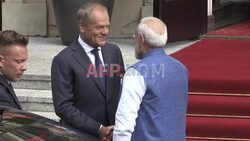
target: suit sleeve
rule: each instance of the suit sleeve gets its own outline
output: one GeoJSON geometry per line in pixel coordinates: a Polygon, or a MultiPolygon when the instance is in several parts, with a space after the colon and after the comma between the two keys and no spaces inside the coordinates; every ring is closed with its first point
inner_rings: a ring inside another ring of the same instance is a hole
{"type": "Polygon", "coordinates": [[[125,68],[123,59],[121,51],[117,45],[117,51],[119,56],[119,60],[120,70],[121,78],[122,78],[125,72],[125,68]]]}
{"type": "Polygon", "coordinates": [[[98,136],[98,132],[101,125],[101,124],[86,115],[82,112],[76,107],[74,102],[73,79],[74,75],[72,71],[71,70],[69,63],[71,63],[64,57],[60,56],[60,57],[56,56],[53,61],[52,64],[51,72],[52,88],[52,92],[55,111],[58,116],[65,122],[71,126],[76,128],[82,131],[89,133],[93,135],[98,136]]]}

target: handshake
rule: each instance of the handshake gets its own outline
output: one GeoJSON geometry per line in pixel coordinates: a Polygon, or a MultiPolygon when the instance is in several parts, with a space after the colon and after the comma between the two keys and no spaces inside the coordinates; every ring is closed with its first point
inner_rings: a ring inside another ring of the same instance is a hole
{"type": "Polygon", "coordinates": [[[112,141],[113,133],[114,125],[110,125],[112,126],[105,126],[107,127],[103,126],[102,126],[99,132],[99,137],[100,141],[112,141]]]}

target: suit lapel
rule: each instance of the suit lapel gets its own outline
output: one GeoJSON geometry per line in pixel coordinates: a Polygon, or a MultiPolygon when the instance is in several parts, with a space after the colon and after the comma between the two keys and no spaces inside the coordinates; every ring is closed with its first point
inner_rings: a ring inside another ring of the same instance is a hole
{"type": "Polygon", "coordinates": [[[22,108],[17,98],[13,88],[12,85],[12,84],[7,85],[9,86],[9,89],[13,98],[14,98],[15,103],[18,105],[19,109],[23,109],[22,108]]]}
{"type": "Polygon", "coordinates": [[[4,84],[4,85],[9,91],[11,95],[11,96],[18,107],[19,109],[23,109],[22,108],[17,98],[13,88],[11,84],[9,84],[9,82],[3,77],[5,76],[0,75],[0,83],[4,84]]]}
{"type": "Polygon", "coordinates": [[[107,72],[106,79],[106,97],[110,96],[108,95],[110,92],[109,93],[110,89],[109,87],[113,85],[111,84],[112,82],[110,75],[109,68],[112,63],[112,58],[109,51],[107,46],[103,46],[105,47],[102,47],[102,54],[104,61],[105,65],[109,65],[105,67],[108,67],[108,70],[105,71],[107,71],[106,74],[107,72]]]}
{"type": "MultiPolygon", "coordinates": [[[[89,64],[90,65],[92,64],[88,56],[85,51],[81,46],[77,40],[75,43],[75,46],[73,46],[72,51],[73,52],[73,56],[82,67],[82,68],[86,70],[87,73],[89,68],[89,64]]],[[[88,76],[94,81],[104,96],[105,96],[105,92],[103,87],[99,79],[97,79],[99,78],[92,75],[88,76]]]]}

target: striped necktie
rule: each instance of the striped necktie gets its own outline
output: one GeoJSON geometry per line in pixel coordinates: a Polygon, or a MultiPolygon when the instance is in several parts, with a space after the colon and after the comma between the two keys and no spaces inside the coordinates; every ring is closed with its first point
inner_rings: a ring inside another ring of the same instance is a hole
{"type": "Polygon", "coordinates": [[[95,67],[97,74],[97,75],[99,78],[101,82],[104,89],[105,91],[106,85],[106,78],[104,74],[105,74],[104,69],[104,67],[100,59],[98,51],[100,50],[97,48],[93,49],[91,52],[95,57],[95,67]]]}

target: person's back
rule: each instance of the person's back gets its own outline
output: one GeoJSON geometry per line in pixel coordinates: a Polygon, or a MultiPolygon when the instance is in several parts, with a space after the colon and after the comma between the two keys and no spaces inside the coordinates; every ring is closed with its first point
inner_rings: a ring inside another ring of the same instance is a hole
{"type": "Polygon", "coordinates": [[[143,59],[139,62],[133,66],[144,78],[147,88],[146,92],[144,96],[138,112],[138,117],[136,120],[136,125],[131,140],[134,141],[142,140],[145,141],[155,141],[159,140],[168,141],[185,141],[185,125],[186,121],[185,119],[185,115],[187,108],[187,93],[188,89],[187,82],[188,81],[186,68],[179,62],[171,57],[166,55],[162,48],[156,48],[158,49],[153,49],[149,52],[145,54],[143,59]]]}

